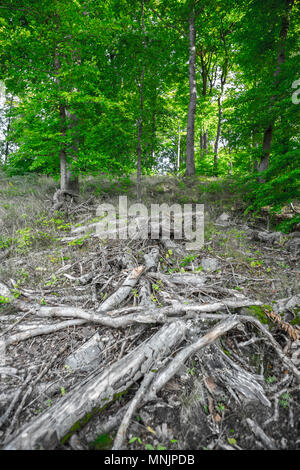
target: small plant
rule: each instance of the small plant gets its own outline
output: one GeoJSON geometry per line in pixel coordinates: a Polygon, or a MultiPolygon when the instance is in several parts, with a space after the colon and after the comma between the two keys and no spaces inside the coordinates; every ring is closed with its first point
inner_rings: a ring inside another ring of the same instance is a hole
{"type": "Polygon", "coordinates": [[[10,247],[13,243],[14,242],[14,238],[5,236],[6,235],[0,235],[0,249],[6,249],[10,247]]]}
{"type": "Polygon", "coordinates": [[[225,405],[222,403],[218,403],[216,407],[217,411],[221,413],[225,411],[225,405]]]}
{"type": "Polygon", "coordinates": [[[138,437],[135,436],[131,438],[128,442],[130,444],[134,443],[136,441],[140,444],[142,445],[143,444],[141,439],[138,437]]]}
{"type": "Polygon", "coordinates": [[[68,243],[69,246],[82,246],[85,241],[89,238],[90,234],[86,234],[86,235],[80,238],[73,240],[68,243]]]}
{"type": "Polygon", "coordinates": [[[51,286],[56,285],[59,280],[58,279],[55,274],[52,274],[51,276],[51,280],[48,281],[44,284],[47,286],[51,286]]]}
{"type": "Polygon", "coordinates": [[[195,255],[188,255],[187,257],[181,260],[180,261],[180,266],[184,267],[191,263],[197,256],[195,255]]]}
{"type": "Polygon", "coordinates": [[[229,444],[232,445],[236,445],[237,443],[236,439],[234,438],[229,438],[227,439],[229,444]]]}
{"type": "Polygon", "coordinates": [[[290,399],[291,399],[291,397],[289,393],[285,392],[280,398],[279,403],[283,408],[288,408],[290,399]]]}
{"type": "Polygon", "coordinates": [[[132,293],[134,296],[134,297],[138,298],[138,293],[137,289],[133,288],[132,289],[132,293]]]}
{"type": "Polygon", "coordinates": [[[276,381],[276,377],[272,376],[269,376],[265,378],[266,382],[266,383],[271,384],[275,382],[276,381]]]}
{"type": "Polygon", "coordinates": [[[152,288],[156,291],[160,291],[162,285],[162,281],[160,279],[157,283],[153,283],[152,286],[152,288]]]}
{"type": "Polygon", "coordinates": [[[264,261],[254,260],[250,258],[247,260],[251,261],[250,264],[251,268],[255,268],[257,269],[261,267],[263,262],[264,261]]]}

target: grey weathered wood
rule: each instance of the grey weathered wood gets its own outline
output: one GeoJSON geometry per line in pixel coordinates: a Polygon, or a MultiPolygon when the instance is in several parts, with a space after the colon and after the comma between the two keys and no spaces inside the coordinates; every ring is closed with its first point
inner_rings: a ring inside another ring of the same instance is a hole
{"type": "Polygon", "coordinates": [[[121,303],[130,293],[132,289],[137,283],[145,268],[144,266],[140,266],[134,269],[133,269],[119,289],[102,303],[97,311],[105,311],[110,310],[121,304],[121,303]]]}
{"type": "Polygon", "coordinates": [[[148,342],[144,343],[102,372],[96,372],[75,387],[73,391],[65,395],[53,406],[29,423],[23,426],[15,437],[5,444],[4,450],[16,450],[20,449],[27,450],[55,448],[60,440],[69,432],[73,425],[87,414],[108,404],[118,394],[123,392],[148,371],[163,357],[169,354],[170,350],[175,349],[184,340],[185,326],[184,322],[177,321],[168,325],[164,325],[148,342]]]}

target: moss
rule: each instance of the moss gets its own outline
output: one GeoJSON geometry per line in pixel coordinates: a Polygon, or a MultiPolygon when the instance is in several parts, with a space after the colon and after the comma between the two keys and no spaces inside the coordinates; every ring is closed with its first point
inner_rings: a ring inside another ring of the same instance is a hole
{"type": "Polygon", "coordinates": [[[113,443],[113,439],[111,435],[110,434],[106,434],[104,433],[97,437],[93,442],[89,444],[90,448],[94,449],[95,450],[107,450],[111,449],[112,443],[113,443]]]}
{"type": "Polygon", "coordinates": [[[294,315],[295,315],[293,319],[290,322],[291,325],[300,325],[300,309],[294,309],[294,315]]]}
{"type": "Polygon", "coordinates": [[[266,315],[265,310],[268,309],[268,310],[272,308],[268,305],[258,306],[253,305],[253,306],[248,307],[245,309],[247,314],[248,314],[257,318],[260,322],[264,324],[268,324],[270,323],[267,316],[266,315]]]}

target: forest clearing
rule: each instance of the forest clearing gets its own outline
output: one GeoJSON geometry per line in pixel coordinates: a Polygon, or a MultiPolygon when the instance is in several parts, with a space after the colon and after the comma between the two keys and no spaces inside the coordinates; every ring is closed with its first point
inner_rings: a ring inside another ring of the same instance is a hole
{"type": "Polygon", "coordinates": [[[299,0],[244,0],[153,0],[73,0],[8,0],[0,5],[0,265],[0,449],[5,450],[95,450],[122,455],[122,451],[170,452],[210,450],[300,450],[300,109],[299,0]]]}

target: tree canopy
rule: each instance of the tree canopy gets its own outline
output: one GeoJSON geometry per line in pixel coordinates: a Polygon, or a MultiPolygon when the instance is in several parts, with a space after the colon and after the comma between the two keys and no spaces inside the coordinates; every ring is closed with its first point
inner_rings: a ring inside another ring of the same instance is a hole
{"type": "Polygon", "coordinates": [[[277,208],[299,197],[300,165],[300,109],[298,95],[300,86],[299,23],[300,2],[296,0],[242,0],[238,2],[231,0],[71,0],[5,0],[0,6],[0,77],[6,88],[0,117],[2,138],[0,149],[2,166],[10,173],[37,172],[61,177],[61,187],[67,187],[69,179],[82,174],[101,172],[113,175],[161,171],[214,176],[232,175],[247,186],[247,195],[253,209],[268,205],[277,208]]]}

